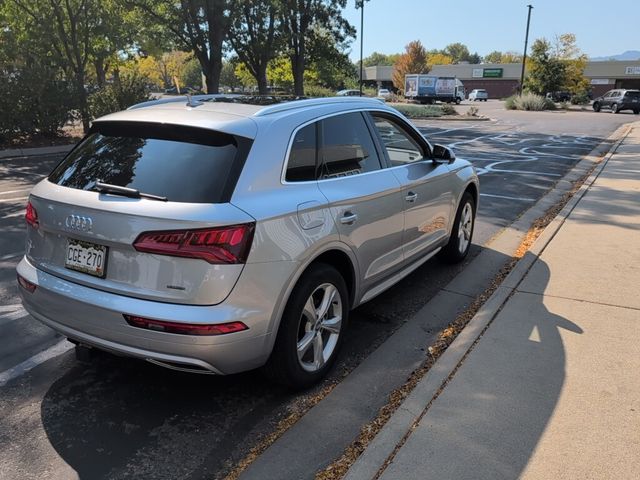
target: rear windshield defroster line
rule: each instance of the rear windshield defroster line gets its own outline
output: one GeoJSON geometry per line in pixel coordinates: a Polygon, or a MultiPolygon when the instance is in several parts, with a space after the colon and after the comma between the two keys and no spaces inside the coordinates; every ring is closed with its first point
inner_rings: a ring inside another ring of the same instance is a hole
{"type": "Polygon", "coordinates": [[[249,139],[212,130],[176,125],[134,122],[97,122],[83,141],[67,155],[48,177],[49,181],[62,186],[85,190],[94,190],[96,181],[134,189],[154,195],[165,197],[171,202],[206,203],[223,203],[229,201],[252,143],[249,139]]]}

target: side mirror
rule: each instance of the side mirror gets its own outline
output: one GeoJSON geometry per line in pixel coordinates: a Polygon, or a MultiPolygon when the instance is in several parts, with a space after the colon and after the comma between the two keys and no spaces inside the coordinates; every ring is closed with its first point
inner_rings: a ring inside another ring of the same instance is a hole
{"type": "Polygon", "coordinates": [[[456,157],[453,151],[448,147],[442,145],[436,144],[433,149],[433,158],[436,162],[441,163],[453,163],[456,157]]]}

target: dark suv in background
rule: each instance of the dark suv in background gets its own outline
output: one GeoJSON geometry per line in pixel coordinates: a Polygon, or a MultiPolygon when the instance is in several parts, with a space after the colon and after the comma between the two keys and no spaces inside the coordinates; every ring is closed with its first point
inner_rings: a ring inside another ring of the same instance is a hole
{"type": "Polygon", "coordinates": [[[603,108],[608,108],[614,113],[618,113],[623,110],[632,110],[636,114],[640,114],[640,90],[635,90],[618,89],[614,90],[610,90],[602,96],[595,99],[593,103],[593,107],[594,111],[598,112],[603,108]]]}

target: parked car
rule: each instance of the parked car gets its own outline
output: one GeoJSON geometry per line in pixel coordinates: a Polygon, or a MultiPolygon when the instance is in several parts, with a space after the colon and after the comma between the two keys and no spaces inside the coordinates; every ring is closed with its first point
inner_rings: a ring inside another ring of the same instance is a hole
{"type": "Polygon", "coordinates": [[[29,314],[78,344],[136,357],[170,368],[201,373],[230,374],[263,366],[272,378],[298,389],[318,381],[331,368],[344,337],[350,310],[382,293],[436,254],[451,262],[462,261],[470,249],[479,194],[478,176],[469,162],[457,158],[449,148],[432,144],[398,112],[375,99],[315,99],[261,106],[217,101],[222,95],[154,100],[95,120],[88,134],[30,194],[26,210],[27,235],[26,252],[17,268],[20,295],[29,314]]]}
{"type": "Polygon", "coordinates": [[[570,101],[572,96],[570,92],[566,91],[555,91],[553,92],[549,92],[546,94],[546,98],[553,101],[554,102],[566,102],[570,101]]]}
{"type": "Polygon", "coordinates": [[[609,109],[614,113],[618,113],[624,110],[632,110],[635,115],[640,114],[640,90],[635,90],[617,89],[608,91],[602,96],[596,98],[593,102],[593,107],[594,111],[599,112],[602,108],[609,109]]]}
{"type": "Polygon", "coordinates": [[[380,88],[378,91],[377,96],[379,98],[388,99],[391,95],[391,93],[389,89],[384,88],[380,88]]]}
{"type": "Polygon", "coordinates": [[[360,96],[360,91],[355,89],[348,89],[344,90],[341,90],[337,92],[336,91],[336,96],[360,96]]]}
{"type": "Polygon", "coordinates": [[[468,100],[471,101],[484,101],[486,102],[488,98],[488,94],[486,90],[484,89],[474,89],[469,93],[468,100]]]}

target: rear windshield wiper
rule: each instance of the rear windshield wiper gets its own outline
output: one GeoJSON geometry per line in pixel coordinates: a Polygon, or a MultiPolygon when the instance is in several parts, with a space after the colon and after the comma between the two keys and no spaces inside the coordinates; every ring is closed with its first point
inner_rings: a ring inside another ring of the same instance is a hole
{"type": "Polygon", "coordinates": [[[132,188],[115,185],[104,183],[97,179],[94,186],[94,190],[102,193],[106,193],[120,195],[132,198],[146,198],[154,200],[163,201],[168,201],[167,197],[159,196],[151,194],[143,193],[136,189],[132,188]]]}

